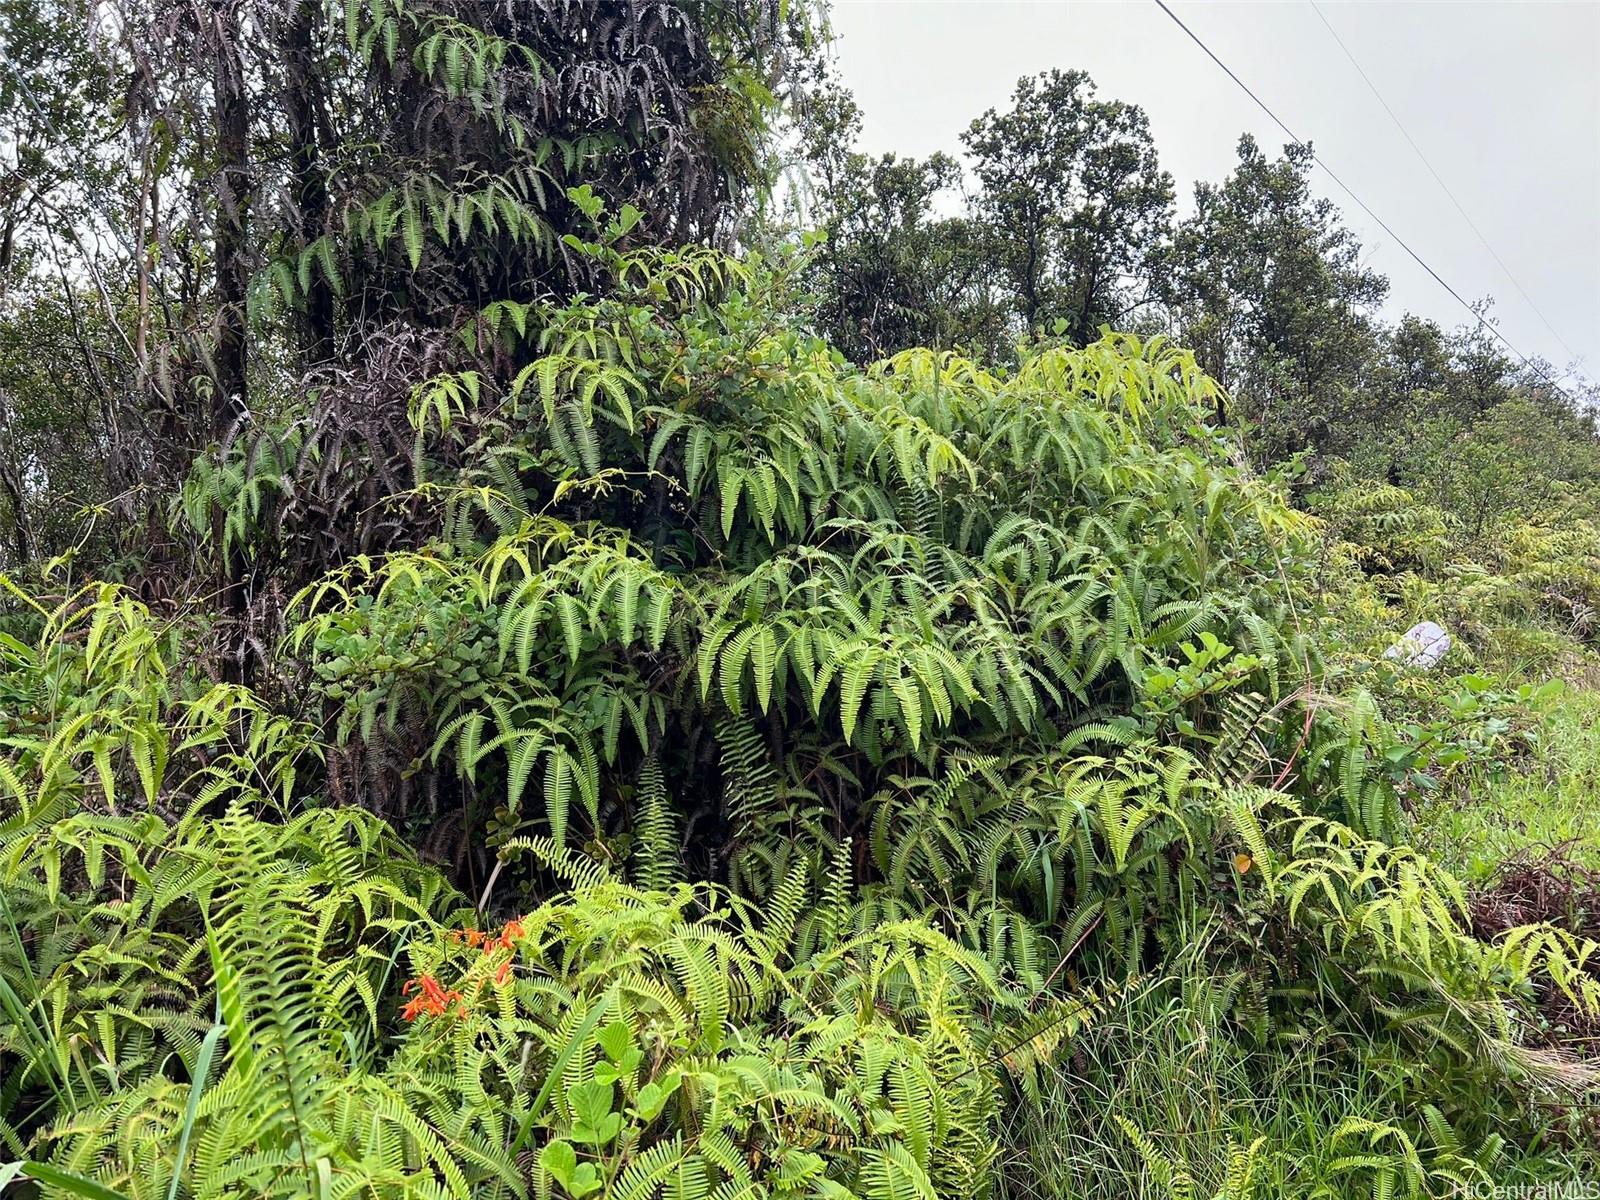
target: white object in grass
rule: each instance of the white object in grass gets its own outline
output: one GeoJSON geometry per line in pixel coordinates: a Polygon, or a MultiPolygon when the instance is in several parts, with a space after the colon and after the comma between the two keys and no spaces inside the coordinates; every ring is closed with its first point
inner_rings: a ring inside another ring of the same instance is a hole
{"type": "Polygon", "coordinates": [[[1429,669],[1437,665],[1451,648],[1452,640],[1449,634],[1439,625],[1431,621],[1424,621],[1415,625],[1394,645],[1385,652],[1384,658],[1402,660],[1407,666],[1429,669]]]}

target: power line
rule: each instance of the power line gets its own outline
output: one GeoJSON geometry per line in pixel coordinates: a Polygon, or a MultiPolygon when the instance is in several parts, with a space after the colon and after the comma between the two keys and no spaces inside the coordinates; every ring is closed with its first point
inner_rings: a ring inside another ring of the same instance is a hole
{"type": "Polygon", "coordinates": [[[1308,0],[1314,11],[1395,125],[1466,223],[1547,330],[1566,352],[1570,360],[1579,357],[1558,333],[1508,266],[1497,253],[1445,181],[1438,172],[1331,23],[1316,0],[1308,0]]]}
{"type": "Polygon", "coordinates": [[[1481,327],[1487,330],[1542,380],[1571,402],[1577,403],[1566,391],[1531,359],[1510,342],[1500,330],[1486,319],[1448,283],[1347,185],[1315,152],[1310,145],[1296,135],[1276,113],[1172,11],[1165,0],[1153,0],[1157,5],[1298,147],[1305,150],[1313,161],[1370,218],[1402,247],[1411,258],[1467,311],[1481,327]]]}

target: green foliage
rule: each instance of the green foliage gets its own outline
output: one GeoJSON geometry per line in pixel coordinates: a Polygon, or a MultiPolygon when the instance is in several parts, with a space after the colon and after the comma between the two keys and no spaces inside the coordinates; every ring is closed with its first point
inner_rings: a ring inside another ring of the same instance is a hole
{"type": "Polygon", "coordinates": [[[272,711],[248,690],[183,673],[177,664],[184,647],[179,623],[158,623],[147,607],[113,584],[88,584],[49,609],[1,576],[0,582],[28,607],[40,630],[33,646],[7,634],[0,639],[1,692],[13,701],[4,718],[8,758],[0,764],[0,794],[9,808],[0,829],[8,837],[32,823],[47,823],[85,805],[118,814],[119,803],[153,807],[165,802],[210,804],[235,795],[288,802],[306,765],[320,757],[321,748],[306,725],[272,711]]]}
{"type": "Polygon", "coordinates": [[[962,135],[984,189],[979,203],[1024,333],[1047,329],[1082,346],[1105,324],[1122,329],[1149,297],[1146,290],[1162,244],[1169,234],[1173,200],[1172,178],[1160,168],[1144,112],[1136,105],[1096,98],[1093,81],[1083,71],[1054,71],[1018,80],[1008,111],[988,110],[962,135]]]}
{"type": "MultiPolygon", "coordinates": [[[[1171,1200],[1189,1200],[1194,1194],[1194,1181],[1185,1167],[1175,1162],[1160,1150],[1130,1122],[1120,1117],[1118,1123],[1130,1142],[1138,1152],[1147,1172],[1171,1200]]],[[[1220,1186],[1211,1200],[1246,1200],[1255,1194],[1256,1157],[1265,1138],[1258,1138],[1246,1148],[1230,1143],[1226,1148],[1226,1166],[1220,1186]]]]}
{"type": "MultiPolygon", "coordinates": [[[[981,1196],[993,1154],[996,1072],[975,1004],[1002,1002],[985,964],[925,926],[907,920],[841,939],[785,966],[794,903],[756,924],[748,907],[709,888],[646,893],[603,882],[546,903],[490,939],[450,931],[455,896],[370,816],[318,810],[277,826],[232,809],[221,819],[68,819],[8,855],[14,951],[33,955],[38,992],[19,1016],[42,1022],[40,1049],[59,1053],[60,1063],[30,1061],[21,1021],[1,1027],[0,1051],[22,1066],[8,1075],[8,1099],[26,1100],[35,1077],[60,1067],[55,1122],[2,1127],[14,1152],[31,1128],[31,1151],[60,1171],[123,1196],[311,1196],[332,1187],[383,1196],[653,1196],[667,1179],[696,1196],[734,1187],[750,1195],[981,1196]],[[78,888],[51,894],[53,846],[82,857],[78,888]],[[401,995],[416,992],[400,1027],[394,1018],[401,995]]],[[[46,1185],[56,1176],[22,1168],[46,1185]]]]}
{"type": "Polygon", "coordinates": [[[1470,770],[1497,781],[1537,759],[1550,728],[1553,708],[1565,691],[1559,679],[1537,686],[1527,682],[1512,690],[1497,686],[1497,679],[1471,674],[1462,677],[1458,689],[1441,696],[1441,715],[1431,720],[1401,724],[1395,731],[1404,740],[1386,755],[1403,784],[1431,790],[1470,770]]]}
{"type": "Polygon", "coordinates": [[[1464,765],[1460,787],[1428,796],[1415,812],[1411,833],[1419,847],[1470,885],[1480,885],[1520,857],[1564,847],[1581,868],[1600,869],[1600,839],[1596,813],[1588,801],[1600,779],[1600,747],[1597,743],[1593,692],[1571,694],[1544,723],[1541,753],[1532,770],[1508,771],[1493,762],[1464,765]]]}
{"type": "Polygon", "coordinates": [[[816,324],[830,342],[854,362],[870,362],[913,347],[999,353],[1008,349],[1009,307],[996,294],[995,240],[983,222],[969,215],[945,216],[941,210],[962,182],[960,164],[940,153],[919,161],[890,154],[875,159],[854,150],[862,116],[848,93],[828,82],[820,65],[801,129],[814,190],[801,221],[827,235],[815,249],[807,281],[815,292],[816,324]]]}
{"type": "MultiPolygon", "coordinates": [[[[81,362],[81,345],[111,336],[117,318],[103,314],[100,297],[57,290],[27,279],[12,290],[0,289],[0,540],[0,564],[15,574],[32,574],[52,558],[63,555],[102,558],[116,543],[116,527],[102,507],[109,506],[120,481],[107,458],[123,438],[102,401],[107,372],[123,384],[115,365],[107,363],[98,375],[81,362]]],[[[0,250],[0,280],[15,268],[0,250]]]]}
{"type": "Polygon", "coordinates": [[[1448,540],[1444,513],[1420,502],[1407,490],[1392,485],[1365,481],[1353,481],[1316,506],[1327,521],[1329,536],[1354,565],[1369,574],[1396,574],[1406,571],[1420,572],[1439,566],[1448,540]]]}
{"type": "MultiPolygon", "coordinates": [[[[631,254],[616,249],[621,223],[581,250],[613,273],[612,298],[527,311],[507,303],[474,318],[480,333],[532,341],[533,358],[513,372],[445,374],[417,386],[409,411],[441,536],[383,556],[355,555],[299,592],[276,669],[308,669],[307,723],[186,666],[206,624],[158,620],[126,591],[98,583],[47,605],[12,587],[27,618],[3,644],[9,720],[0,865],[6,872],[4,1137],[39,1183],[143,1195],[314,1195],[333,1187],[383,1195],[694,1196],[982,1196],[999,1176],[1001,1113],[1038,1113],[1059,1063],[1156,964],[1182,962],[1228,973],[1235,1035],[1257,1046],[1319,1035],[1382,1046],[1386,1078],[1431,1080],[1426,1096],[1489,1135],[1516,1130],[1515,1106],[1483,1102],[1499,1089],[1582,1089],[1587,1070],[1524,1039],[1552,996],[1579,1013],[1600,1013],[1596,946],[1568,927],[1517,923],[1474,937],[1461,885],[1405,844],[1402,799],[1422,782],[1537,750],[1535,710],[1555,693],[1469,676],[1435,698],[1440,716],[1399,712],[1406,676],[1371,670],[1372,689],[1325,697],[1313,527],[1206,425],[1217,392],[1183,352],[1124,336],[1028,354],[1013,372],[916,351],[860,371],[769,313],[783,276],[700,252],[631,254]],[[495,936],[375,818],[321,805],[341,784],[321,764],[363,755],[460,790],[467,830],[497,852],[480,908],[500,884],[537,901],[495,936]],[[718,872],[732,887],[680,882],[718,872]]],[[[1334,1188],[1418,1190],[1471,1174],[1411,1107],[1330,1123],[1319,1169],[1334,1188]]],[[[1239,1129],[1210,1170],[1164,1145],[1160,1124],[1112,1113],[1152,1179],[1175,1195],[1247,1196],[1284,1167],[1270,1139],[1239,1129]]],[[[227,469],[192,480],[196,518],[230,498],[218,547],[255,548],[274,493],[264,477],[227,469]]]]}
{"type": "Polygon", "coordinates": [[[504,796],[506,829],[517,828],[528,790],[544,792],[543,828],[564,841],[577,798],[588,838],[614,833],[613,804],[643,757],[654,755],[678,794],[702,791],[698,757],[655,753],[665,737],[713,738],[734,853],[772,854],[774,845],[743,845],[749,805],[786,807],[792,825],[824,835],[810,850],[866,832],[878,775],[911,766],[938,778],[943,757],[1051,746],[1083,719],[1149,692],[1147,732],[1205,738],[1204,696],[1248,686],[1276,693],[1275,669],[1308,653],[1257,615],[1285,602],[1279,570],[1305,560],[1301,522],[1271,490],[1236,473],[1202,424],[1211,385],[1164,343],[1112,337],[1081,351],[1044,350],[1011,375],[990,374],[965,359],[907,354],[863,373],[841,365],[806,337],[766,322],[760,272],[696,256],[616,257],[618,299],[541,313],[541,356],[506,383],[448,377],[421,389],[412,413],[430,444],[473,447],[481,465],[441,490],[450,540],[377,562],[362,558],[301,594],[306,620],[290,644],[309,648],[345,735],[402,730],[414,712],[428,714],[432,756],[504,796]],[[1166,672],[1217,653],[1221,636],[1252,648],[1231,658],[1227,678],[1186,682],[1175,700],[1166,672]],[[1159,542],[1136,535],[1162,521],[1159,542]]]}
{"type": "Polygon", "coordinates": [[[779,103],[817,16],[808,6],[374,0],[222,7],[196,25],[153,0],[110,3],[91,62],[57,6],[0,3],[0,28],[30,59],[0,93],[16,131],[0,226],[0,538],[21,575],[0,575],[0,1153],[0,1186],[31,1196],[937,1200],[1002,1195],[1425,1196],[1578,1170],[1600,1013],[1591,847],[1532,850],[1513,828],[1588,836],[1592,756],[1551,670],[1590,673],[1600,589],[1595,423],[1582,404],[1508,365],[1482,336],[1365,316],[1384,290],[1293,149],[1274,162],[1244,139],[1237,168],[1180,226],[1140,109],[1098,97],[1081,71],[1029,78],[967,132],[979,189],[957,213],[958,165],[856,154],[857,112],[826,79],[793,134],[818,178],[796,187],[826,238],[751,223],[746,197],[773,177],[779,103]],[[1417,618],[1444,622],[1457,648],[1431,673],[1383,654],[1417,618]],[[1553,805],[1535,794],[1560,764],[1572,776],[1553,805]]]}
{"type": "Polygon", "coordinates": [[[543,1142],[535,1189],[558,1187],[568,1195],[648,1196],[665,1179],[680,1179],[695,1195],[729,1187],[761,1195],[815,1194],[954,1195],[985,1190],[994,1106],[993,1067],[984,1059],[969,1004],[993,989],[983,964],[918,924],[904,923],[874,929],[784,969],[774,956],[785,938],[780,928],[752,926],[725,897],[688,888],[655,895],[606,883],[521,918],[509,978],[497,984],[504,953],[495,949],[454,962],[466,1000],[462,1015],[427,1018],[439,1028],[413,1036],[403,1054],[419,1075],[466,1059],[483,1065],[455,1075],[481,1081],[486,1096],[440,1120],[503,1123],[518,1144],[532,1135],[543,1142]],[[525,1051],[530,1030],[559,1060],[544,1070],[525,1051]],[[561,1086],[531,1095],[534,1081],[560,1073],[561,1086]]]}
{"type": "Polygon", "coordinates": [[[353,811],[314,810],[280,826],[258,821],[236,806],[218,820],[193,815],[171,825],[155,817],[73,817],[44,827],[7,848],[4,878],[11,931],[6,968],[35,980],[22,1020],[13,1021],[0,1045],[21,1067],[7,1078],[13,1129],[30,1129],[61,1167],[131,1196],[166,1196],[170,1177],[183,1174],[194,1194],[315,1194],[318,1160],[355,1133],[348,1127],[361,1098],[336,1086],[341,1074],[373,1052],[391,1019],[382,1006],[394,989],[396,942],[416,920],[444,907],[450,895],[437,874],[417,866],[381,822],[353,811]],[[32,1084],[53,1074],[57,1119],[40,1125],[27,1106],[32,1084]],[[216,1058],[214,1076],[199,1071],[216,1058]]]}
{"type": "Polygon", "coordinates": [[[1283,158],[1270,161],[1252,137],[1242,135],[1235,171],[1220,184],[1197,183],[1194,215],[1178,226],[1160,285],[1205,369],[1233,393],[1232,421],[1253,425],[1250,448],[1261,465],[1277,463],[1297,451],[1324,446],[1336,434],[1342,389],[1355,389],[1372,332],[1364,311],[1380,302],[1387,290],[1387,279],[1362,265],[1360,244],[1339,222],[1332,202],[1314,195],[1310,187],[1311,149],[1286,145],[1283,158]]]}
{"type": "Polygon", "coordinates": [[[1014,1197],[1155,1195],[1293,1197],[1445,1196],[1478,1185],[1558,1184],[1584,1174],[1587,1164],[1583,1151],[1526,1153],[1478,1125],[1485,1102],[1481,1097],[1473,1115],[1448,1116],[1435,1106],[1408,1098],[1410,1083],[1389,1074],[1392,1061],[1381,1038],[1370,1036],[1354,1054],[1339,1040],[1314,1032],[1289,1044],[1256,1041],[1251,1032],[1260,1017],[1247,975],[1208,975],[1195,957],[1191,965],[1134,993],[1078,1041],[1072,1065],[1054,1069],[1043,1105],[1024,1116],[1013,1137],[1022,1148],[1021,1161],[1002,1177],[1003,1194],[1014,1197]]]}

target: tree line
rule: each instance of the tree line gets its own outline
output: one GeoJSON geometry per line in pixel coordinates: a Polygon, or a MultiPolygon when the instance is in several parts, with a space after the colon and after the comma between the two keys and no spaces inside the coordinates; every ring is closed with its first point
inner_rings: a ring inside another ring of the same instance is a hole
{"type": "Polygon", "coordinates": [[[1289,145],[1277,158],[1246,134],[1227,178],[1198,184],[1186,217],[1139,105],[1102,96],[1084,71],[1056,70],[1019,80],[1008,105],[980,114],[962,135],[965,161],[859,153],[860,112],[826,63],[826,13],[768,2],[490,5],[470,0],[373,0],[369,3],[3,0],[0,27],[11,76],[0,85],[6,184],[0,191],[0,527],[12,563],[61,552],[80,536],[84,508],[137,524],[153,473],[176,479],[200,449],[248,435],[290,395],[315,391],[339,418],[323,471],[332,492],[345,439],[361,443],[354,472],[388,477],[377,490],[342,477],[363,508],[401,487],[409,433],[394,419],[410,386],[447,356],[443,332],[490,299],[545,300],[599,287],[592,263],[567,242],[593,232],[576,189],[629,220],[624,245],[708,243],[772,251],[825,230],[791,303],[852,360],[866,362],[918,344],[1007,359],[1029,338],[1085,345],[1105,327],[1175,335],[1228,392],[1218,418],[1243,428],[1256,465],[1354,456],[1392,482],[1416,482],[1404,447],[1445,416],[1462,428],[1517,395],[1555,421],[1586,428],[1587,393],[1552,388],[1546,364],[1513,364],[1480,323],[1450,330],[1414,315],[1387,324],[1378,311],[1388,288],[1333,205],[1313,189],[1309,148],[1289,145]],[[773,199],[777,182],[798,167],[803,218],[773,199]]]}
{"type": "Polygon", "coordinates": [[[803,150],[814,183],[813,220],[829,233],[814,270],[818,320],[834,344],[862,362],[917,344],[965,349],[1003,358],[1019,340],[1043,337],[1084,345],[1105,327],[1171,335],[1194,350],[1203,368],[1231,393],[1223,421],[1249,427],[1250,454],[1261,467],[1304,454],[1316,460],[1355,455],[1395,481],[1409,477],[1402,444],[1436,418],[1468,423],[1515,396],[1526,397],[1560,421],[1588,407],[1594,392],[1580,383],[1557,388],[1549,364],[1514,362],[1486,327],[1488,301],[1458,329],[1410,314],[1388,323],[1381,314],[1389,280],[1366,263],[1362,247],[1334,204],[1314,188],[1311,147],[1287,144],[1276,158],[1249,134],[1239,136],[1235,168],[1221,182],[1196,182],[1192,211],[1179,218],[1175,180],[1162,168],[1145,113],[1135,104],[1103,97],[1082,70],[1054,70],[1019,80],[1008,106],[980,114],[962,135],[965,163],[940,153],[924,159],[856,152],[861,116],[846,90],[824,83],[818,88],[803,150]]]}

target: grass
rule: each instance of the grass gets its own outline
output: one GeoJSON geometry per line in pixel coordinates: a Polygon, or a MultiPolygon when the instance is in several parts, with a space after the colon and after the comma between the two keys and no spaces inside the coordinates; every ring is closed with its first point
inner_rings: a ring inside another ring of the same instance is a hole
{"type": "MultiPolygon", "coordinates": [[[[1501,1188],[1600,1183],[1600,1155],[1590,1114],[1485,1097],[1479,1113],[1493,1109],[1525,1139],[1521,1150],[1480,1128],[1454,1129],[1446,1115],[1423,1107],[1412,1097],[1437,1093],[1434,1080],[1412,1077],[1380,1030],[1358,1045],[1256,1023],[1236,979],[1206,973],[1202,934],[1178,974],[1142,984],[1049,1069],[1037,1094],[1015,1105],[1001,1143],[1009,1148],[998,1194],[1005,1200],[1153,1200],[1186,1195],[1243,1200],[1471,1195],[1474,1182],[1501,1188]],[[1248,1153],[1250,1187],[1240,1190],[1238,1163],[1248,1153]],[[1142,1153],[1128,1127],[1149,1142],[1142,1153]]],[[[1474,776],[1450,794],[1431,796],[1412,813],[1412,836],[1418,847],[1471,886],[1489,883],[1507,861],[1560,847],[1568,861],[1600,872],[1600,692],[1571,694],[1554,716],[1542,758],[1524,772],[1474,776]]]]}
{"type": "MultiPolygon", "coordinates": [[[[1380,1034],[1359,1047],[1310,1037],[1295,1041],[1252,1037],[1232,979],[1197,972],[1148,983],[1080,1040],[1073,1053],[1052,1067],[1038,1096],[1015,1106],[1001,1143],[1010,1148],[998,1194],[1005,1200],[1165,1200],[1185,1195],[1243,1200],[1471,1195],[1470,1186],[1555,1184],[1600,1178],[1600,1162],[1590,1150],[1552,1144],[1524,1152],[1483,1131],[1453,1128],[1444,1114],[1422,1108],[1408,1099],[1416,1088],[1380,1034]],[[1250,1186],[1238,1188],[1239,1161],[1249,1156],[1250,1186]],[[1142,1133],[1155,1155],[1141,1154],[1127,1127],[1142,1133]]],[[[1544,1112],[1526,1112],[1530,1126],[1550,1124],[1544,1112]]]]}
{"type": "Polygon", "coordinates": [[[1548,753],[1534,770],[1500,776],[1478,775],[1455,794],[1431,796],[1413,813],[1413,837],[1417,847],[1469,884],[1487,882],[1508,860],[1561,847],[1572,862],[1600,872],[1600,726],[1600,693],[1582,692],[1570,696],[1555,715],[1547,741],[1548,753]]]}

